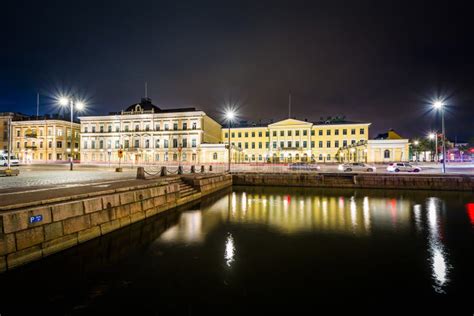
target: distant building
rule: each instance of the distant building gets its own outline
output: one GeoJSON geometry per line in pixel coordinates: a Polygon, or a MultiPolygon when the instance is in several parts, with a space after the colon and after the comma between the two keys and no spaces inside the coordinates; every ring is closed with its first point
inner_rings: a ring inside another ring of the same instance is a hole
{"type": "Polygon", "coordinates": [[[340,153],[342,161],[353,162],[383,163],[405,161],[409,161],[409,140],[405,139],[392,129],[388,131],[378,135],[373,139],[351,145],[341,148],[340,153]]]}
{"type": "Polygon", "coordinates": [[[14,120],[28,117],[29,116],[23,114],[11,112],[0,112],[0,151],[8,151],[8,125],[9,119],[14,120]]]}
{"type": "MultiPolygon", "coordinates": [[[[194,108],[162,109],[153,104],[150,98],[143,98],[140,102],[132,105],[120,112],[108,114],[110,115],[80,117],[81,123],[81,163],[119,163],[118,150],[123,149],[122,163],[160,164],[165,163],[189,163],[193,164],[204,163],[200,157],[206,156],[201,151],[206,150],[201,144],[218,144],[221,140],[221,125],[203,112],[194,108]]],[[[216,155],[212,154],[213,162],[223,162],[227,153],[220,148],[216,148],[216,155]]]]}
{"type": "MultiPolygon", "coordinates": [[[[318,122],[309,122],[291,118],[268,124],[250,124],[250,126],[244,126],[230,127],[230,143],[242,151],[236,152],[238,162],[271,162],[275,163],[286,162],[339,162],[339,148],[349,145],[367,141],[370,123],[351,122],[343,120],[330,120],[318,122]]],[[[222,128],[222,142],[228,145],[229,133],[228,128],[222,128]]]]}
{"type": "Polygon", "coordinates": [[[80,124],[73,122],[71,131],[71,122],[56,116],[51,117],[45,116],[38,119],[35,117],[24,117],[12,122],[12,151],[19,159],[21,163],[48,163],[53,162],[68,161],[71,154],[75,160],[79,159],[80,155],[79,141],[80,137],[79,133],[80,129],[80,124]]]}

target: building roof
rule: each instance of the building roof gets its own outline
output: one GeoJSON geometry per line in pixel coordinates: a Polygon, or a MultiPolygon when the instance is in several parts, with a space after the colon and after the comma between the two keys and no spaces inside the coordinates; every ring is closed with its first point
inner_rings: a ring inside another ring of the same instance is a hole
{"type": "Polygon", "coordinates": [[[404,137],[402,137],[396,132],[392,129],[389,129],[386,133],[382,133],[377,135],[374,139],[377,140],[397,139],[401,139],[404,137]]]}
{"type": "MultiPolygon", "coordinates": [[[[153,104],[151,98],[142,98],[140,102],[138,103],[133,104],[127,107],[124,111],[125,112],[130,112],[139,114],[144,113],[164,113],[185,112],[190,112],[197,111],[195,107],[178,108],[166,109],[162,109],[157,106],[153,104]]],[[[112,112],[109,114],[117,114],[119,113],[112,112]]]]}

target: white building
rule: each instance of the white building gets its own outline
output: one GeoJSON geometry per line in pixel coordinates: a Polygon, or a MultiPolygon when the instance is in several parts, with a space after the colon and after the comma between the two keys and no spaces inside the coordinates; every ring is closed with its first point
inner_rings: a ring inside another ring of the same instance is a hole
{"type": "MultiPolygon", "coordinates": [[[[205,163],[200,161],[201,153],[201,144],[212,143],[219,143],[221,139],[221,125],[201,111],[191,108],[162,109],[152,104],[151,99],[145,97],[141,102],[130,106],[123,111],[103,116],[80,117],[81,123],[81,163],[119,163],[118,150],[123,149],[123,157],[121,162],[126,163],[154,164],[167,163],[189,163],[194,164],[205,163]]],[[[218,157],[219,161],[224,157],[218,157]]]]}

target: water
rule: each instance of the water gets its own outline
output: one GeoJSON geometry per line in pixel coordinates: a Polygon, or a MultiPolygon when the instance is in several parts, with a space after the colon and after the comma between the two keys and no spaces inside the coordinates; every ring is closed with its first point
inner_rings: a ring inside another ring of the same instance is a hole
{"type": "Polygon", "coordinates": [[[233,192],[226,192],[179,211],[173,211],[134,225],[67,251],[1,275],[0,311],[2,315],[24,314],[31,311],[52,314],[177,314],[194,315],[204,311],[220,314],[238,314],[255,312],[257,308],[264,308],[265,314],[290,309],[291,314],[298,314],[310,308],[305,314],[315,314],[329,308],[331,312],[319,314],[336,314],[347,308],[351,313],[380,314],[397,309],[408,312],[418,308],[437,313],[449,308],[449,315],[465,314],[472,315],[474,205],[473,194],[455,192],[334,190],[236,187],[233,192]]]}

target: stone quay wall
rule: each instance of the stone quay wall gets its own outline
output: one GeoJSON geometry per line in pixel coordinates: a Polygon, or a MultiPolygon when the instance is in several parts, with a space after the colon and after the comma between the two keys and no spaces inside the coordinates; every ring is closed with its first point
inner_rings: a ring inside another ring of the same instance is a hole
{"type": "Polygon", "coordinates": [[[414,175],[384,174],[331,174],[309,173],[233,173],[233,184],[238,185],[261,186],[281,186],[304,187],[339,188],[358,188],[381,189],[398,189],[421,190],[436,190],[467,191],[474,192],[474,177],[462,175],[426,175],[418,174],[414,175]]]}
{"type": "Polygon", "coordinates": [[[151,184],[93,193],[85,196],[59,198],[54,200],[39,201],[35,204],[9,206],[2,209],[0,215],[0,272],[2,272],[72,247],[149,217],[170,209],[199,199],[204,196],[232,185],[232,176],[224,175],[199,176],[198,179],[187,178],[185,182],[192,182],[197,193],[180,198],[179,186],[178,182],[160,180],[151,184]]]}

